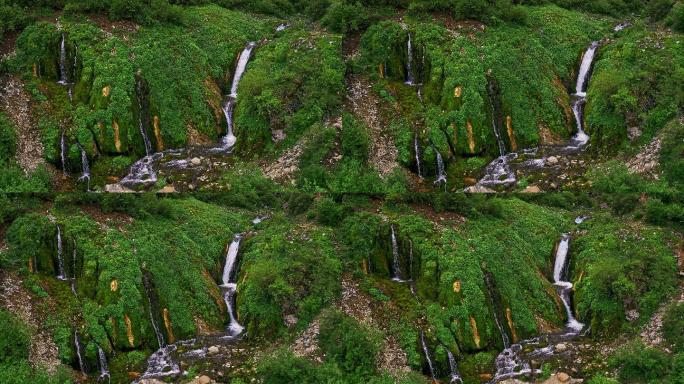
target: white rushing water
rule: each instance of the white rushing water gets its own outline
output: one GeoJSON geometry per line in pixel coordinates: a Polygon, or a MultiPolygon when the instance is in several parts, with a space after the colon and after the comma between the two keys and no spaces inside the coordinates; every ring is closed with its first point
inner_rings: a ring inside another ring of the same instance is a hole
{"type": "Polygon", "coordinates": [[[237,99],[237,94],[239,83],[245,71],[253,50],[256,45],[255,42],[250,42],[243,50],[240,55],[236,67],[231,86],[230,93],[227,97],[222,106],[223,111],[226,119],[226,134],[222,139],[222,150],[230,150],[235,144],[237,140],[233,132],[233,113],[237,99]]]}
{"type": "Polygon", "coordinates": [[[58,84],[63,85],[68,85],[68,76],[66,66],[66,52],[65,33],[61,33],[60,49],[59,66],[60,76],[58,84]]]}
{"type": "Polygon", "coordinates": [[[392,281],[403,282],[401,271],[399,250],[396,235],[395,229],[395,225],[393,223],[390,227],[391,231],[391,243],[393,258],[391,267],[392,281]]]}
{"type": "Polygon", "coordinates": [[[80,372],[86,374],[87,369],[86,369],[82,354],[82,348],[79,337],[77,331],[74,331],[74,343],[78,360],[80,372]]]}
{"type": "Polygon", "coordinates": [[[430,375],[430,376],[434,382],[436,379],[435,375],[434,364],[430,356],[429,351],[429,350],[425,341],[424,333],[421,329],[420,334],[420,340],[425,359],[428,364],[430,375]]]}
{"type": "Polygon", "coordinates": [[[417,133],[415,133],[414,138],[414,149],[416,165],[417,171],[419,178],[423,178],[422,172],[421,153],[420,143],[419,142],[417,133]]]}
{"type": "Polygon", "coordinates": [[[111,378],[107,362],[106,355],[102,348],[98,345],[98,363],[100,371],[100,374],[98,378],[98,382],[104,381],[106,378],[109,383],[111,380],[111,378]]]}
{"type": "Polygon", "coordinates": [[[65,176],[67,175],[66,162],[66,149],[65,134],[64,130],[62,130],[60,138],[60,157],[61,159],[62,171],[65,176]]]}
{"type": "Polygon", "coordinates": [[[590,78],[590,74],[596,50],[600,44],[595,40],[586,51],[583,56],[577,78],[576,87],[572,108],[577,127],[577,131],[573,138],[573,147],[580,147],[588,143],[589,137],[584,130],[584,120],[583,116],[584,110],[584,106],[586,102],[586,89],[590,78]]]}
{"type": "Polygon", "coordinates": [[[462,378],[458,369],[458,365],[452,352],[448,349],[446,349],[449,364],[450,372],[450,379],[449,384],[462,384],[463,382],[462,378]]]}
{"type": "Polygon", "coordinates": [[[446,186],[447,180],[447,179],[445,171],[445,167],[443,159],[439,151],[435,148],[436,161],[437,169],[437,176],[435,181],[434,184],[438,185],[445,184],[446,186]]]}
{"type": "Polygon", "coordinates": [[[237,280],[236,271],[237,257],[239,252],[239,248],[242,238],[242,234],[237,234],[229,246],[226,256],[226,260],[223,271],[221,288],[229,317],[229,323],[228,328],[229,336],[233,337],[237,336],[243,332],[244,328],[237,320],[234,307],[235,303],[235,297],[237,285],[236,280],[237,280]]]}
{"type": "Polygon", "coordinates": [[[144,284],[145,292],[148,302],[148,312],[150,319],[157,341],[159,348],[165,347],[166,345],[163,335],[160,329],[154,316],[152,299],[150,291],[150,287],[146,276],[144,276],[144,284]]]}
{"type": "Polygon", "coordinates": [[[63,248],[61,232],[61,227],[57,224],[57,250],[58,268],[58,272],[57,279],[62,280],[66,280],[66,276],[64,266],[63,252],[63,248]]]}
{"type": "Polygon", "coordinates": [[[141,77],[136,80],[136,96],[138,104],[138,123],[139,129],[145,148],[146,156],[150,156],[152,152],[152,146],[148,136],[144,124],[143,96],[142,83],[141,77]]]}
{"type": "Polygon", "coordinates": [[[558,287],[560,298],[565,308],[568,320],[566,325],[571,332],[578,334],[585,325],[575,319],[570,303],[570,291],[572,290],[573,286],[571,282],[564,280],[565,272],[567,268],[568,258],[567,259],[570,237],[567,235],[563,235],[558,245],[556,253],[553,276],[554,280],[554,284],[558,287]]]}
{"type": "Polygon", "coordinates": [[[79,145],[80,150],[81,152],[82,174],[79,178],[78,181],[87,181],[87,189],[89,192],[90,188],[90,172],[88,159],[87,154],[83,147],[79,145]]]}
{"type": "Polygon", "coordinates": [[[407,79],[405,83],[408,85],[413,85],[415,81],[413,70],[413,54],[412,39],[410,31],[408,34],[407,53],[407,63],[406,67],[407,75],[407,79]]]}

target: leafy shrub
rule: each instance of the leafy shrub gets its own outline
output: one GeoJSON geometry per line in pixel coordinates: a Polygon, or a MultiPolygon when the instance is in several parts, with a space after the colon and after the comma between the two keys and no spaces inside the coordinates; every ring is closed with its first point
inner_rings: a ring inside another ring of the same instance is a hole
{"type": "Polygon", "coordinates": [[[366,162],[368,157],[368,150],[370,145],[369,141],[369,137],[364,127],[349,114],[345,114],[343,118],[343,124],[341,136],[342,155],[356,159],[362,162],[366,162]]]}
{"type": "Polygon", "coordinates": [[[342,371],[357,377],[364,377],[372,375],[375,371],[377,353],[379,352],[379,341],[377,336],[365,329],[352,318],[337,310],[330,310],[321,317],[320,323],[319,344],[327,359],[331,359],[342,371]]]}
{"type": "Polygon", "coordinates": [[[684,303],[678,303],[668,310],[663,320],[663,333],[667,342],[673,345],[673,350],[676,352],[684,352],[684,303]]]}
{"type": "Polygon", "coordinates": [[[345,206],[336,202],[330,198],[323,198],[317,202],[316,207],[316,217],[318,222],[324,225],[335,226],[339,225],[342,221],[346,215],[346,210],[345,206]]]}
{"type": "Polygon", "coordinates": [[[30,342],[28,329],[17,319],[11,314],[5,310],[0,310],[0,323],[4,324],[0,333],[0,366],[8,363],[28,359],[29,351],[30,342]]]}
{"type": "Polygon", "coordinates": [[[352,4],[345,1],[337,1],[330,6],[321,20],[321,24],[335,32],[344,34],[362,29],[366,24],[368,20],[368,15],[366,10],[360,2],[356,2],[352,4]]]}
{"type": "Polygon", "coordinates": [[[326,364],[319,366],[315,365],[306,358],[296,357],[289,351],[281,351],[268,358],[263,360],[258,366],[257,373],[262,376],[264,384],[288,384],[292,383],[315,384],[330,382],[334,378],[340,376],[340,372],[333,366],[326,364]]]}
{"type": "Polygon", "coordinates": [[[619,378],[621,383],[637,383],[654,382],[668,375],[670,368],[667,355],[663,352],[653,348],[649,348],[640,343],[634,343],[624,348],[613,357],[610,362],[612,366],[619,368],[619,378]]]}
{"type": "Polygon", "coordinates": [[[669,16],[669,21],[674,29],[679,32],[684,32],[684,3],[680,2],[675,4],[669,16]]]}
{"type": "Polygon", "coordinates": [[[3,115],[5,114],[0,113],[0,165],[7,163],[14,156],[16,148],[16,135],[13,127],[9,120],[3,115]]]}

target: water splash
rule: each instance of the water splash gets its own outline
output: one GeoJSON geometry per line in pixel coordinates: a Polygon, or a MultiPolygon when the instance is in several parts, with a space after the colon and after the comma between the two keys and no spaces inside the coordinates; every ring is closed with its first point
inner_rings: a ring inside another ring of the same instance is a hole
{"type": "Polygon", "coordinates": [[[239,83],[245,71],[253,50],[256,45],[256,42],[249,42],[240,54],[231,85],[230,93],[226,98],[222,106],[223,111],[226,119],[226,134],[222,139],[221,150],[230,150],[235,144],[237,139],[233,132],[233,113],[237,100],[237,92],[239,83]]]}
{"type": "Polygon", "coordinates": [[[588,216],[584,215],[582,215],[575,218],[574,223],[578,225],[583,223],[587,218],[588,220],[588,216]]]}
{"type": "Polygon", "coordinates": [[[233,337],[237,336],[243,332],[244,327],[240,325],[236,318],[234,304],[237,285],[236,281],[237,275],[236,263],[240,245],[242,238],[242,234],[236,234],[229,247],[226,256],[226,260],[223,272],[221,288],[229,317],[228,336],[233,337]]]}

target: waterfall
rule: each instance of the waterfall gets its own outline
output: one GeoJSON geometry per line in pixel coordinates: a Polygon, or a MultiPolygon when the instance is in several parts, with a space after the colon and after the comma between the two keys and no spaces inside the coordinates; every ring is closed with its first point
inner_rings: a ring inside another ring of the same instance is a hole
{"type": "Polygon", "coordinates": [[[429,353],[429,350],[425,341],[424,333],[421,329],[420,334],[420,340],[423,352],[429,367],[430,376],[434,382],[436,380],[435,375],[434,365],[429,353]]]}
{"type": "Polygon", "coordinates": [[[457,363],[454,356],[450,350],[445,348],[447,353],[450,371],[450,379],[449,384],[462,384],[463,381],[459,372],[457,363]]]}
{"type": "Polygon", "coordinates": [[[572,105],[572,108],[577,127],[577,132],[573,138],[574,147],[580,147],[587,143],[589,137],[584,131],[583,114],[586,101],[586,88],[590,78],[590,74],[596,49],[597,49],[599,45],[598,41],[594,41],[584,54],[582,60],[576,82],[576,88],[572,105]]]}
{"type": "Polygon", "coordinates": [[[78,297],[77,291],[76,288],[76,259],[77,255],[76,250],[76,242],[74,239],[73,243],[72,260],[72,277],[70,282],[71,290],[74,296],[78,297]]]}
{"type": "Polygon", "coordinates": [[[68,78],[66,66],[66,52],[65,35],[64,31],[61,35],[60,49],[59,66],[60,77],[58,83],[58,84],[63,85],[68,85],[68,78]]]}
{"type": "Polygon", "coordinates": [[[139,109],[138,114],[138,123],[140,132],[145,146],[146,156],[149,156],[152,152],[152,147],[144,125],[143,114],[144,114],[143,105],[142,81],[139,76],[136,81],[136,96],[138,104],[139,109]]]}
{"type": "Polygon", "coordinates": [[[79,336],[77,331],[74,331],[74,343],[78,360],[79,366],[80,371],[84,374],[87,374],[87,368],[83,359],[82,352],[82,348],[79,336]]]}
{"type": "Polygon", "coordinates": [[[412,39],[410,31],[408,34],[407,55],[407,66],[406,64],[407,78],[405,84],[410,85],[414,85],[415,80],[413,70],[413,54],[412,39]]]}
{"type": "Polygon", "coordinates": [[[577,217],[576,217],[574,221],[576,225],[582,224],[587,218],[588,220],[588,216],[584,215],[582,215],[577,217]]]}
{"type": "Polygon", "coordinates": [[[65,134],[64,130],[62,130],[60,140],[60,155],[62,167],[63,174],[66,176],[67,175],[66,162],[66,149],[65,134]]]}
{"type": "Polygon", "coordinates": [[[554,284],[558,287],[560,298],[565,308],[568,320],[566,326],[575,334],[580,332],[585,325],[575,319],[570,303],[570,293],[573,287],[572,283],[563,279],[567,268],[568,258],[567,259],[570,237],[566,234],[562,236],[562,237],[558,245],[555,257],[554,271],[553,274],[554,284]]]}
{"type": "Polygon", "coordinates": [[[98,362],[100,373],[99,377],[98,378],[98,382],[104,381],[105,377],[109,383],[111,381],[111,377],[108,368],[107,361],[105,353],[99,345],[98,346],[98,362]]]}
{"type": "Polygon", "coordinates": [[[245,329],[237,321],[234,307],[235,303],[235,297],[237,285],[236,281],[237,279],[236,264],[240,243],[242,239],[242,234],[236,234],[229,247],[226,256],[226,260],[223,272],[221,288],[229,317],[229,324],[228,328],[229,336],[232,337],[239,335],[245,329]]]}
{"type": "Polygon", "coordinates": [[[489,296],[492,302],[492,310],[495,323],[499,331],[501,336],[504,349],[510,348],[510,340],[505,330],[503,321],[500,318],[497,303],[495,300],[493,285],[490,273],[485,273],[485,281],[489,296]]]}
{"type": "Polygon", "coordinates": [[[434,148],[436,156],[437,173],[437,177],[434,183],[434,184],[438,185],[442,183],[446,185],[447,179],[445,171],[445,167],[443,159],[439,151],[435,148],[434,148]]]}
{"type": "Polygon", "coordinates": [[[90,172],[87,154],[83,147],[79,145],[79,146],[81,153],[82,172],[82,176],[78,178],[78,182],[79,181],[87,180],[87,189],[89,192],[90,188],[90,172]]]}
{"type": "Polygon", "coordinates": [[[58,272],[57,279],[62,280],[66,280],[66,276],[64,268],[63,252],[63,248],[61,232],[61,227],[57,224],[57,250],[58,268],[58,272]]]}
{"type": "Polygon", "coordinates": [[[416,132],[414,136],[414,146],[415,158],[418,176],[422,179],[423,177],[422,173],[421,154],[421,150],[418,138],[418,133],[416,132]]]}
{"type": "Polygon", "coordinates": [[[153,289],[150,279],[147,273],[143,273],[143,284],[145,291],[148,303],[148,309],[150,319],[158,344],[159,348],[163,348],[166,344],[163,336],[155,318],[153,308],[154,308],[154,304],[152,299],[153,289]]]}
{"type": "Polygon", "coordinates": [[[228,150],[232,148],[237,140],[233,132],[233,113],[235,105],[237,101],[237,92],[239,83],[246,69],[247,64],[251,56],[252,51],[256,45],[254,42],[250,42],[243,50],[240,55],[238,60],[230,89],[230,93],[227,97],[222,106],[227,125],[226,134],[222,139],[222,145],[221,149],[228,150]]]}
{"type": "Polygon", "coordinates": [[[390,226],[391,230],[391,243],[393,258],[391,267],[392,281],[402,282],[404,281],[402,278],[401,273],[400,258],[398,244],[396,236],[395,227],[394,223],[390,226]]]}
{"type": "Polygon", "coordinates": [[[409,240],[409,280],[412,281],[413,281],[413,245],[412,240],[409,240]]]}
{"type": "Polygon", "coordinates": [[[494,84],[491,79],[488,84],[487,90],[492,116],[491,122],[493,131],[496,139],[500,155],[500,157],[504,157],[506,155],[506,151],[505,144],[501,136],[497,120],[498,111],[495,105],[495,101],[494,99],[495,95],[494,84]]]}

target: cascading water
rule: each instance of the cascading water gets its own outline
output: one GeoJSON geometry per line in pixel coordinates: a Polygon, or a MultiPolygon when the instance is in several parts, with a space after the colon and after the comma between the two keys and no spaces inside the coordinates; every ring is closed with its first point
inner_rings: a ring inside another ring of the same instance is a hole
{"type": "Polygon", "coordinates": [[[458,369],[458,366],[454,356],[450,350],[446,349],[449,364],[450,372],[450,379],[449,384],[463,384],[462,378],[458,369]]]}
{"type": "Polygon", "coordinates": [[[445,171],[445,167],[443,159],[439,151],[435,148],[434,149],[436,157],[437,173],[437,177],[434,183],[436,185],[446,184],[447,183],[447,179],[445,171]]]}
{"type": "Polygon", "coordinates": [[[570,293],[573,287],[572,283],[564,280],[564,277],[567,266],[568,259],[567,259],[570,237],[566,234],[562,236],[562,238],[558,245],[556,253],[553,276],[554,280],[554,284],[559,288],[559,296],[566,310],[567,317],[568,319],[566,325],[568,329],[571,333],[578,334],[583,329],[584,325],[575,319],[570,303],[570,293]]]}
{"type": "Polygon", "coordinates": [[[65,136],[65,132],[62,130],[60,138],[60,155],[63,174],[66,176],[67,175],[66,162],[66,147],[65,136]]]}
{"type": "Polygon", "coordinates": [[[84,374],[87,374],[87,368],[83,359],[82,351],[82,347],[79,336],[77,331],[74,331],[74,343],[80,371],[84,374]]]}
{"type": "MultiPolygon", "coordinates": [[[[497,357],[495,362],[496,368],[496,373],[491,383],[495,383],[507,379],[535,373],[540,375],[541,369],[532,369],[529,360],[533,359],[537,360],[551,358],[554,354],[555,348],[552,342],[570,340],[580,335],[584,325],[575,319],[571,308],[569,295],[573,285],[568,281],[564,281],[567,269],[570,235],[564,234],[558,244],[555,255],[553,278],[560,298],[563,303],[568,319],[565,332],[558,334],[545,335],[515,344],[503,350],[497,357]]],[[[581,216],[574,220],[578,225],[587,217],[581,216]]]]}
{"type": "Polygon", "coordinates": [[[111,382],[111,378],[107,362],[106,355],[102,348],[98,344],[98,363],[100,374],[98,378],[98,382],[102,381],[106,378],[108,382],[111,382]]]}
{"type": "Polygon", "coordinates": [[[71,286],[71,290],[75,297],[79,297],[78,296],[76,288],[76,261],[77,255],[76,246],[76,242],[74,239],[73,243],[72,260],[72,276],[70,284],[71,286]]]}
{"type": "Polygon", "coordinates": [[[490,273],[485,273],[485,281],[488,293],[491,299],[492,303],[492,310],[495,323],[500,333],[502,340],[503,345],[505,349],[510,347],[510,340],[508,335],[504,327],[503,322],[500,318],[497,302],[495,299],[494,293],[495,289],[492,281],[492,277],[490,273]]]}
{"type": "Polygon", "coordinates": [[[409,280],[412,281],[413,281],[413,244],[412,240],[409,240],[409,280]]]}
{"type": "Polygon", "coordinates": [[[231,85],[230,93],[226,98],[222,106],[223,111],[226,119],[226,134],[222,139],[222,150],[230,150],[235,144],[237,140],[233,132],[233,113],[237,100],[237,92],[239,83],[251,56],[252,51],[256,45],[254,42],[250,42],[240,54],[231,85]]]}
{"type": "Polygon", "coordinates": [[[413,54],[412,39],[410,31],[408,34],[407,53],[407,65],[406,63],[407,78],[405,83],[408,85],[414,85],[415,81],[415,77],[413,71],[413,54]]]}
{"type": "Polygon", "coordinates": [[[236,264],[240,243],[242,239],[242,234],[236,234],[229,247],[226,256],[226,260],[222,277],[222,285],[220,286],[223,292],[223,295],[229,317],[228,336],[233,337],[237,336],[243,332],[244,327],[239,324],[236,318],[234,307],[236,290],[237,286],[236,282],[237,278],[236,268],[236,264]]]}
{"type": "Polygon", "coordinates": [[[508,185],[516,182],[516,178],[515,174],[511,169],[509,162],[517,157],[517,153],[513,153],[507,154],[505,144],[501,135],[497,117],[499,112],[496,107],[496,93],[493,80],[490,80],[487,87],[487,92],[490,105],[492,130],[493,130],[500,156],[492,161],[485,169],[485,175],[478,181],[477,185],[481,186],[502,185],[508,185]]]}
{"type": "Polygon", "coordinates": [[[151,278],[147,273],[143,273],[143,284],[148,303],[148,311],[150,319],[158,344],[159,348],[163,348],[166,344],[162,333],[157,323],[157,320],[154,315],[154,310],[155,306],[152,298],[153,294],[153,288],[151,278]]]}
{"type": "Polygon", "coordinates": [[[58,268],[58,272],[57,279],[62,280],[66,280],[66,276],[64,267],[63,252],[63,248],[61,232],[61,227],[57,224],[57,254],[58,268]]]}
{"type": "Polygon", "coordinates": [[[590,78],[590,74],[595,53],[599,45],[598,41],[593,41],[583,56],[576,83],[576,88],[572,105],[572,108],[577,127],[577,133],[573,136],[571,147],[582,147],[588,142],[589,137],[584,131],[584,124],[583,120],[584,106],[586,102],[586,88],[590,78]]]}
{"type": "Polygon", "coordinates": [[[423,179],[422,171],[421,154],[421,150],[417,132],[416,134],[415,132],[414,139],[414,149],[416,165],[417,171],[419,178],[423,179]]]}
{"type": "Polygon", "coordinates": [[[428,347],[425,341],[424,333],[421,329],[420,334],[420,339],[421,345],[424,355],[425,358],[428,365],[430,376],[434,382],[436,380],[434,366],[434,364],[430,356],[428,347]]]}
{"type": "Polygon", "coordinates": [[[401,271],[399,249],[396,234],[395,227],[394,223],[390,226],[391,232],[391,243],[393,258],[391,266],[392,280],[399,282],[403,282],[401,271]]]}
{"type": "Polygon", "coordinates": [[[78,181],[87,181],[87,188],[88,192],[90,189],[90,172],[88,159],[87,154],[83,147],[79,145],[79,147],[81,152],[82,172],[82,176],[79,177],[78,181]]]}
{"type": "Polygon", "coordinates": [[[68,76],[66,66],[66,52],[65,33],[62,33],[61,36],[60,48],[59,67],[59,72],[60,76],[58,84],[63,85],[68,85],[68,76]]]}
{"type": "Polygon", "coordinates": [[[142,85],[142,81],[139,76],[136,81],[136,96],[138,104],[138,120],[139,130],[144,143],[145,150],[146,156],[150,156],[152,152],[152,146],[148,136],[144,125],[143,94],[142,85]]]}

